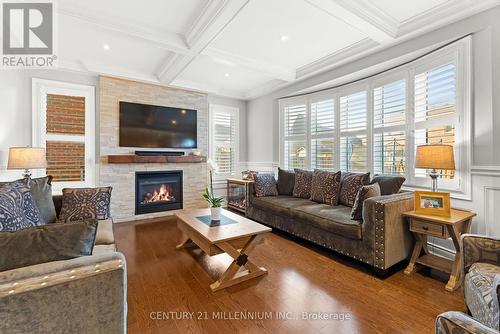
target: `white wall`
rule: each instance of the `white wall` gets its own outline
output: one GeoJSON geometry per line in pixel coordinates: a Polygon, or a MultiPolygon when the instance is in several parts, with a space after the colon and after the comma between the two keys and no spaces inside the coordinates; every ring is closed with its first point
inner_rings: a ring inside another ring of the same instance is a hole
{"type": "MultiPolygon", "coordinates": [[[[272,169],[279,160],[279,138],[278,99],[326,82],[332,81],[408,54],[472,33],[473,70],[474,82],[473,115],[472,136],[473,140],[472,201],[452,200],[452,206],[475,210],[478,214],[472,228],[473,232],[500,236],[500,222],[495,218],[500,216],[500,205],[494,206],[500,199],[500,37],[500,6],[492,9],[422,36],[412,39],[365,57],[296,83],[271,94],[249,101],[247,107],[248,139],[248,156],[249,164],[262,169],[272,169]]],[[[444,246],[451,250],[451,243],[438,241],[436,247],[444,246]]]]}

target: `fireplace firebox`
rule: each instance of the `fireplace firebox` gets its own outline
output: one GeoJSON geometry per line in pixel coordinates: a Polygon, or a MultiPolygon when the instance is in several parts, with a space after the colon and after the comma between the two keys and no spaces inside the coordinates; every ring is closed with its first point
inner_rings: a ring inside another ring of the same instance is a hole
{"type": "Polygon", "coordinates": [[[151,171],[146,172],[136,172],[136,178],[135,215],[179,209],[183,209],[183,189],[182,180],[183,178],[182,171],[151,171]]]}

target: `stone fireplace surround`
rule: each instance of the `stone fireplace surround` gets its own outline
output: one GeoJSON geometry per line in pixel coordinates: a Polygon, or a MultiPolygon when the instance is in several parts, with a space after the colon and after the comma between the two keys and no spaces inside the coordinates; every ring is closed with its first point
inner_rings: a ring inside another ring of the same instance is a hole
{"type": "MultiPolygon", "coordinates": [[[[205,156],[208,151],[208,100],[207,95],[202,93],[110,77],[103,76],[99,77],[99,142],[100,154],[99,181],[100,185],[112,186],[111,214],[115,222],[119,222],[173,215],[176,211],[169,211],[135,215],[135,172],[183,170],[183,209],[207,207],[201,195],[208,182],[208,172],[206,163],[132,163],[110,164],[107,160],[107,155],[133,154],[136,148],[124,148],[118,146],[119,116],[119,102],[123,101],[156,105],[169,106],[198,110],[198,150],[205,156]]],[[[186,154],[191,153],[187,149],[186,154]]]]}

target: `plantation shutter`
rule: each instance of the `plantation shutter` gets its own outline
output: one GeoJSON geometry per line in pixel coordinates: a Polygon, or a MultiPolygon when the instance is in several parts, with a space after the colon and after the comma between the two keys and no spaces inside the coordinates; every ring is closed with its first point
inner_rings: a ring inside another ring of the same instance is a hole
{"type": "Polygon", "coordinates": [[[352,171],[363,172],[367,170],[367,91],[363,91],[340,97],[340,166],[342,171],[352,171]]]}
{"type": "Polygon", "coordinates": [[[284,107],[283,115],[284,149],[284,169],[302,168],[306,168],[307,151],[306,144],[307,125],[306,110],[307,112],[306,104],[297,104],[284,107]]]}
{"type": "Polygon", "coordinates": [[[315,168],[327,170],[334,170],[334,152],[335,108],[335,103],[334,99],[320,101],[311,103],[310,107],[311,111],[311,168],[315,168]]]}
{"type": "Polygon", "coordinates": [[[378,87],[377,86],[373,92],[374,119],[373,156],[374,163],[373,168],[375,174],[397,175],[401,175],[405,174],[406,168],[406,160],[405,156],[406,148],[406,137],[405,133],[406,115],[406,84],[405,80],[400,80],[378,87]]]}
{"type": "Polygon", "coordinates": [[[218,173],[230,175],[235,173],[236,149],[236,117],[235,113],[222,111],[215,111],[213,114],[213,147],[215,159],[218,166],[218,173]]]}
{"type": "MultiPolygon", "coordinates": [[[[417,74],[414,79],[415,91],[414,111],[415,131],[415,146],[426,144],[445,144],[455,146],[456,112],[456,66],[452,63],[448,63],[417,74]]],[[[454,171],[437,170],[441,178],[450,179],[454,178],[454,171]]],[[[425,177],[427,172],[421,169],[415,169],[415,177],[425,177]]]]}

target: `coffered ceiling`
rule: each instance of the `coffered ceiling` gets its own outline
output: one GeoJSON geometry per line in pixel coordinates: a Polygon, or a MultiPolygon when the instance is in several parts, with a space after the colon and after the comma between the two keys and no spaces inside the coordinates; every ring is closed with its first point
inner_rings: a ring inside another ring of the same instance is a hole
{"type": "Polygon", "coordinates": [[[194,89],[241,99],[250,99],[362,56],[500,4],[500,0],[257,0],[85,0],[66,0],[58,2],[59,66],[64,69],[111,75],[194,89]]]}

